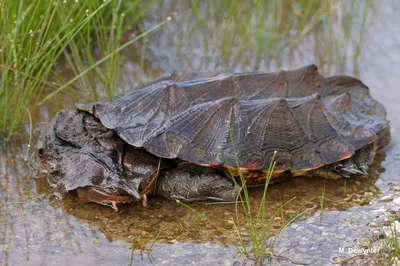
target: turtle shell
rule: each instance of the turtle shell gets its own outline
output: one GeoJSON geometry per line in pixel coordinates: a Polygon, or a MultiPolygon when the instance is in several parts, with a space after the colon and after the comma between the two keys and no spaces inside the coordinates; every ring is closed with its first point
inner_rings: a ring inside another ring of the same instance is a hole
{"type": "Polygon", "coordinates": [[[367,87],[358,79],[347,76],[337,76],[325,78],[319,73],[315,64],[295,70],[270,73],[261,72],[247,73],[198,73],[187,75],[177,72],[163,76],[150,84],[125,92],[110,100],[88,104],[77,104],[79,109],[88,111],[97,116],[105,127],[115,130],[124,141],[135,147],[142,147],[154,155],[165,158],[177,158],[186,161],[204,165],[222,166],[252,170],[267,170],[275,150],[277,151],[275,172],[289,171],[293,172],[313,169],[351,157],[355,151],[375,141],[378,133],[388,126],[384,107],[372,98],[367,87]]]}

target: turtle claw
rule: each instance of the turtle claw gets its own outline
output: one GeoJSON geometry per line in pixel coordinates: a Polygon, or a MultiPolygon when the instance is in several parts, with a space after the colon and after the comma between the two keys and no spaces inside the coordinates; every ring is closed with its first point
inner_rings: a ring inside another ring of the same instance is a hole
{"type": "Polygon", "coordinates": [[[118,212],[117,202],[116,201],[112,201],[111,203],[111,207],[113,208],[115,212],[118,212]]]}
{"type": "Polygon", "coordinates": [[[345,167],[340,169],[343,171],[348,172],[352,174],[364,175],[364,172],[356,168],[347,168],[345,167]]]}
{"type": "Polygon", "coordinates": [[[147,204],[147,195],[145,194],[143,194],[143,198],[142,205],[145,209],[148,205],[147,204]]]}
{"type": "Polygon", "coordinates": [[[338,172],[339,175],[344,178],[350,178],[350,175],[345,174],[342,172],[338,172]]]}
{"type": "Polygon", "coordinates": [[[367,171],[366,167],[362,166],[359,168],[360,172],[362,172],[362,175],[369,176],[368,172],[367,171]]]}
{"type": "Polygon", "coordinates": [[[341,171],[351,174],[355,174],[355,171],[353,169],[345,167],[341,167],[343,168],[340,168],[340,172],[341,171]]]}
{"type": "Polygon", "coordinates": [[[338,164],[336,168],[335,166],[335,171],[340,175],[343,177],[349,178],[352,175],[359,175],[368,176],[368,174],[366,170],[366,167],[363,166],[359,167],[357,165],[353,164],[353,165],[346,167],[339,165],[338,164]]]}

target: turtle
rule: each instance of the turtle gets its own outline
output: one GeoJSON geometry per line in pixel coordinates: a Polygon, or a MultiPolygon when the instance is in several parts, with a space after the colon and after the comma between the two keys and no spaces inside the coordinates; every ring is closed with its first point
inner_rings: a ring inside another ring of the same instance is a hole
{"type": "Polygon", "coordinates": [[[293,176],[313,176],[331,179],[346,178],[355,175],[368,175],[368,168],[373,162],[376,152],[388,146],[391,140],[389,124],[384,107],[370,95],[369,88],[358,79],[350,76],[338,75],[325,78],[319,72],[317,66],[311,65],[289,71],[236,73],[219,71],[188,73],[177,71],[166,74],[151,82],[126,91],[111,99],[85,104],[76,104],[76,110],[64,110],[58,113],[52,121],[41,126],[37,152],[42,171],[47,173],[48,182],[56,188],[55,193],[60,197],[68,192],[83,202],[93,202],[109,205],[116,209],[118,203],[127,203],[143,199],[146,203],[146,195],[154,193],[167,198],[185,201],[210,200],[235,200],[239,190],[239,175],[243,176],[247,185],[264,185],[269,174],[271,184],[293,176]],[[274,170],[268,171],[272,160],[274,160],[274,170]]]}

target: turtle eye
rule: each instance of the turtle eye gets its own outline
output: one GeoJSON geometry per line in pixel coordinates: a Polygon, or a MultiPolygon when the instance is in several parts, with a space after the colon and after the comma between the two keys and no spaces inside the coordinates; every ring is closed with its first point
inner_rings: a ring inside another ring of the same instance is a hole
{"type": "Polygon", "coordinates": [[[108,187],[110,191],[114,193],[117,192],[118,192],[119,189],[118,188],[116,185],[111,185],[108,187]]]}

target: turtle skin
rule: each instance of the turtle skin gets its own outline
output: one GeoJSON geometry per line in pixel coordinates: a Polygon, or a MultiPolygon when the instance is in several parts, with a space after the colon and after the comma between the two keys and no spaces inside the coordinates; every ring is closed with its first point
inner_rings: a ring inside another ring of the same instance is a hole
{"type": "Polygon", "coordinates": [[[235,181],[225,175],[229,173],[236,177],[242,172],[248,185],[264,184],[272,157],[276,154],[271,183],[276,182],[288,176],[320,176],[326,178],[338,178],[367,173],[368,167],[373,161],[376,152],[390,143],[390,130],[384,107],[370,96],[368,87],[356,78],[345,76],[322,77],[315,64],[295,70],[274,72],[234,73],[207,72],[186,74],[178,71],[165,75],[150,83],[125,92],[112,99],[88,104],[76,104],[78,110],[61,112],[54,120],[43,128],[39,143],[39,155],[51,182],[65,192],[74,191],[84,200],[115,206],[115,202],[125,202],[140,199],[150,192],[154,192],[165,197],[189,201],[209,199],[216,200],[234,200],[238,190],[235,181]],[[76,165],[82,166],[83,171],[77,171],[76,165]],[[133,165],[140,165],[134,170],[128,170],[133,165]],[[167,165],[160,168],[160,160],[167,165]],[[143,156],[153,159],[140,160],[143,156]],[[143,173],[143,168],[152,169],[143,173]]]}

